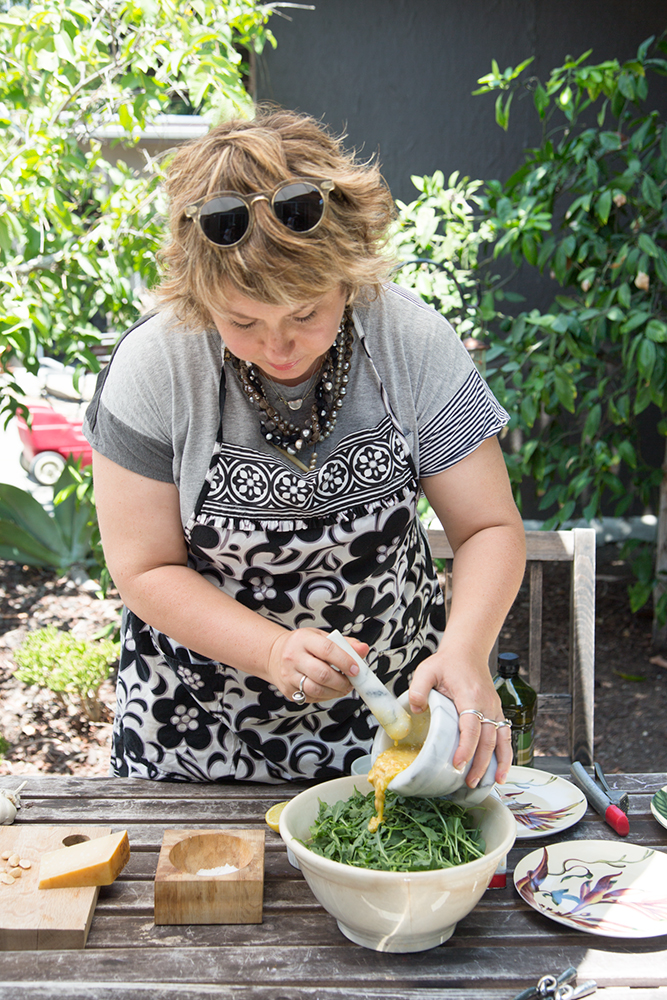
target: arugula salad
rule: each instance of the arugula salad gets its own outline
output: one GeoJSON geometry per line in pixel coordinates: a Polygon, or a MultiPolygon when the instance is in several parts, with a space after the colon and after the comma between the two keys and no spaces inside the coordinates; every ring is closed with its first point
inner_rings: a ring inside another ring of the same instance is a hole
{"type": "Polygon", "coordinates": [[[369,820],[375,815],[374,793],[363,794],[356,790],[350,799],[329,805],[321,801],[317,819],[310,829],[311,838],[304,844],[312,851],[328,859],[357,867],[394,872],[416,872],[446,868],[467,863],[484,855],[485,844],[480,830],[468,809],[447,799],[401,796],[388,790],[383,821],[375,832],[368,831],[369,820]]]}

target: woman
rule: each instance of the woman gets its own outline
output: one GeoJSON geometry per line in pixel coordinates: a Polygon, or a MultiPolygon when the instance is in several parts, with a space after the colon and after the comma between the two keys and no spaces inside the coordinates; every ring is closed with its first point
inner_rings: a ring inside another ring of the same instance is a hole
{"type": "Polygon", "coordinates": [[[386,284],[389,266],[382,249],[394,205],[375,165],[360,165],[316,121],[286,111],[261,111],[254,121],[227,122],[177,152],[168,175],[171,238],[165,250],[166,276],[158,292],[160,309],[127,333],[103,374],[87,416],[86,433],[93,447],[96,501],[107,564],[126,606],[112,765],[115,774],[170,780],[329,778],[349,771],[353,759],[369,751],[376,724],[349,684],[358,667],[325,634],[337,627],[397,695],[409,686],[412,711],[423,710],[433,686],[454,700],[461,714],[457,767],[474,758],[467,782],[477,785],[495,748],[501,782],[511,762],[510,739],[487,667],[488,654],[523,576],[524,538],[496,435],[507,419],[446,321],[411,295],[386,284]],[[423,489],[455,550],[453,599],[446,631],[442,596],[415,508],[423,489]]]}

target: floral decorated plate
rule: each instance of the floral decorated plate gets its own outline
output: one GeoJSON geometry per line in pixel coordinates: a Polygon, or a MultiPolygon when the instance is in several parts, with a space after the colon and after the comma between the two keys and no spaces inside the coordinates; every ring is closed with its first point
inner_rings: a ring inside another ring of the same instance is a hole
{"type": "Polygon", "coordinates": [[[581,819],[586,811],[587,801],[583,792],[575,785],[563,778],[531,767],[511,766],[506,783],[495,786],[495,792],[500,799],[514,814],[517,824],[517,839],[531,839],[545,837],[569,828],[581,819]]]}
{"type": "Polygon", "coordinates": [[[562,924],[595,934],[623,938],[643,938],[667,934],[667,854],[629,843],[590,840],[565,842],[534,850],[517,864],[514,873],[514,882],[518,892],[527,903],[543,914],[562,924]]]}
{"type": "Polygon", "coordinates": [[[650,804],[652,813],[656,819],[663,827],[667,828],[667,786],[665,786],[654,795],[650,804]]]}

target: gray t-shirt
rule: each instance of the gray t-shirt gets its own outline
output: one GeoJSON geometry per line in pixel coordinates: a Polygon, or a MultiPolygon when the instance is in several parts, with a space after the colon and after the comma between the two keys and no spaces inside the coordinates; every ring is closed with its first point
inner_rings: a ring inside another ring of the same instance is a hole
{"type": "MultiPolygon", "coordinates": [[[[387,415],[380,386],[384,387],[394,414],[405,435],[419,478],[435,475],[455,464],[500,430],[509,417],[490,392],[451,326],[436,312],[411,293],[392,284],[376,301],[356,304],[354,312],[355,337],[348,388],[333,435],[317,445],[318,466],[347,435],[375,426],[387,415]]],[[[98,382],[98,389],[86,415],[83,432],[95,450],[127,469],[156,480],[174,483],[179,490],[182,522],[186,524],[192,514],[210,463],[220,423],[220,389],[224,347],[218,330],[190,331],[164,311],[138,325],[122,340],[98,382]]],[[[222,430],[224,441],[275,454],[260,433],[258,415],[246,398],[231,366],[225,366],[225,398],[222,430]]],[[[300,387],[280,387],[285,398],[299,396],[300,387]]]]}

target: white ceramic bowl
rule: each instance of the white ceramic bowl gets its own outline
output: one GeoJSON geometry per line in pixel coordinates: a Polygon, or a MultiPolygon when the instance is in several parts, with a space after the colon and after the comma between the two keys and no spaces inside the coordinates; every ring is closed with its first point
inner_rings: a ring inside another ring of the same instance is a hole
{"type": "Polygon", "coordinates": [[[488,886],[499,864],[513,845],[516,834],[516,823],[511,811],[493,796],[472,810],[479,822],[486,844],[486,854],[481,858],[460,866],[426,872],[396,873],[357,868],[326,859],[308,849],[301,841],[308,841],[310,828],[318,815],[320,800],[330,804],[349,798],[357,788],[365,795],[373,788],[364,776],[349,776],[322,783],[298,794],[284,809],[280,818],[280,834],[288,849],[297,859],[301,870],[316,898],[327,911],[335,917],[343,934],[355,943],[374,950],[399,953],[423,951],[435,947],[448,939],[454,931],[457,922],[472,910],[488,886]]]}
{"type": "MultiPolygon", "coordinates": [[[[398,774],[389,784],[389,788],[398,794],[412,796],[446,796],[466,806],[476,805],[484,801],[494,787],[497,764],[495,752],[485,774],[476,788],[470,789],[464,782],[472,764],[471,760],[462,771],[454,768],[453,760],[459,741],[459,717],[454,703],[432,688],[428,698],[429,712],[414,717],[413,729],[406,739],[406,743],[411,741],[411,736],[423,745],[414,762],[398,774]]],[[[378,727],[371,753],[374,762],[380,753],[394,745],[394,742],[382,728],[378,727]]],[[[409,693],[405,692],[397,700],[410,714],[409,693]]]]}
{"type": "Polygon", "coordinates": [[[370,754],[358,758],[352,763],[351,770],[351,775],[366,775],[370,770],[373,762],[370,754]]]}

